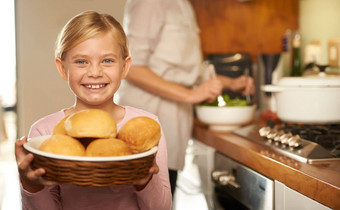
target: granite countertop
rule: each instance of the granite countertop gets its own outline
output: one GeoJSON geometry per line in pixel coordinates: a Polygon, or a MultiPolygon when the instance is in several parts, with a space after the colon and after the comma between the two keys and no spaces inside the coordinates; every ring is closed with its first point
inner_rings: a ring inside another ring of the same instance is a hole
{"type": "Polygon", "coordinates": [[[340,161],[336,161],[325,163],[310,164],[297,161],[281,154],[271,148],[246,139],[230,132],[218,132],[210,130],[207,126],[195,120],[193,135],[194,138],[233,159],[274,180],[276,180],[284,184],[288,187],[296,191],[333,209],[340,209],[340,161]]]}

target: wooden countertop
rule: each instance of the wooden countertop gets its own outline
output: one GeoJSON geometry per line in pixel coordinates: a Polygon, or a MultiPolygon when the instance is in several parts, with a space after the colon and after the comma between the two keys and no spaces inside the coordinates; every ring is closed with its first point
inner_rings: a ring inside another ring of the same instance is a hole
{"type": "Polygon", "coordinates": [[[193,137],[203,143],[214,148],[218,151],[237,161],[274,180],[278,181],[308,197],[321,203],[333,209],[340,209],[340,161],[335,161],[331,163],[327,163],[309,164],[297,161],[281,154],[271,148],[246,139],[232,133],[222,133],[209,130],[207,126],[200,123],[196,119],[194,126],[193,137]]]}

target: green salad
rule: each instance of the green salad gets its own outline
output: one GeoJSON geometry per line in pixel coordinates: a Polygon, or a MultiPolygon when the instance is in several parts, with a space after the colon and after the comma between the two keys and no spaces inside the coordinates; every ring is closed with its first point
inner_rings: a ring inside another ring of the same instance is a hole
{"type": "MultiPolygon", "coordinates": [[[[245,100],[241,99],[237,97],[233,99],[231,99],[229,95],[225,94],[223,94],[224,101],[227,103],[227,106],[247,106],[248,104],[249,103],[245,100]]],[[[218,102],[216,98],[215,101],[211,102],[212,103],[207,102],[203,102],[198,105],[207,106],[218,106],[218,102]]]]}

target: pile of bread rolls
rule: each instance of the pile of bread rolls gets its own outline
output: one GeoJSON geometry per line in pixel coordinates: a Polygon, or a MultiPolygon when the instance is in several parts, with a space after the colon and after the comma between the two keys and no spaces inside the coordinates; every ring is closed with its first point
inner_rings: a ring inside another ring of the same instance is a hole
{"type": "Polygon", "coordinates": [[[84,156],[96,157],[109,156],[121,156],[144,152],[150,149],[158,144],[161,136],[161,131],[160,126],[157,121],[147,117],[135,117],[126,122],[117,134],[117,126],[113,117],[108,113],[102,110],[96,109],[89,109],[80,111],[64,118],[55,126],[51,137],[44,140],[38,149],[42,151],[61,155],[84,156]]]}

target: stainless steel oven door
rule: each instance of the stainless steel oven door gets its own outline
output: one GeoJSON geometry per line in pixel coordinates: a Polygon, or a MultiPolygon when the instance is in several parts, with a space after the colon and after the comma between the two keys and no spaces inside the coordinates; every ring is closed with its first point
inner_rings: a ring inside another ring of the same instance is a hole
{"type": "Polygon", "coordinates": [[[270,179],[239,163],[217,152],[215,154],[215,167],[211,174],[215,184],[214,197],[216,209],[270,209],[270,210],[274,209],[274,182],[270,179]]]}

